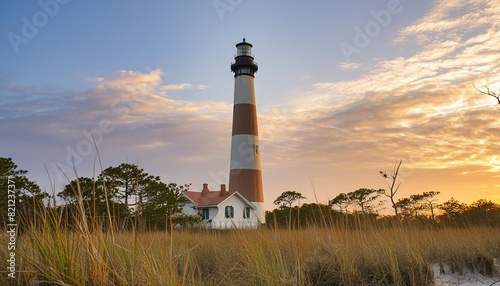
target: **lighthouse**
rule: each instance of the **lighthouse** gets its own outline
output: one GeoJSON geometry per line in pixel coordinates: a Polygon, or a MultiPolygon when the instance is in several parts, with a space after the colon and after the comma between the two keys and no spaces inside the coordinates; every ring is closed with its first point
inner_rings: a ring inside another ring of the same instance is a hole
{"type": "Polygon", "coordinates": [[[242,195],[256,207],[255,214],[261,223],[265,222],[264,209],[263,205],[264,201],[258,130],[256,103],[254,84],[254,74],[259,69],[250,50],[254,47],[243,38],[242,42],[236,44],[237,51],[234,60],[235,60],[231,65],[231,71],[234,72],[234,95],[233,118],[230,162],[229,191],[236,191],[242,195]]]}

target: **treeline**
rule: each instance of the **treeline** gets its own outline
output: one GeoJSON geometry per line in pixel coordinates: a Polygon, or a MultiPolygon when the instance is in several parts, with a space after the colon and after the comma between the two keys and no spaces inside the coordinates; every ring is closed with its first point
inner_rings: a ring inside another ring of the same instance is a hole
{"type": "MultiPolygon", "coordinates": [[[[135,165],[124,163],[118,166],[105,169],[95,178],[81,177],[68,183],[55,196],[42,191],[36,183],[27,179],[27,170],[19,170],[17,165],[9,158],[0,158],[0,226],[5,227],[8,223],[10,209],[6,206],[12,205],[12,198],[15,198],[15,206],[16,222],[22,230],[23,222],[36,222],[41,219],[41,215],[50,214],[61,227],[69,228],[80,227],[84,216],[90,229],[96,227],[107,229],[111,228],[120,230],[133,228],[147,230],[162,230],[177,226],[192,226],[201,220],[201,216],[184,215],[182,211],[185,199],[181,192],[189,189],[190,184],[182,185],[162,182],[159,176],[152,176],[135,165]]],[[[399,185],[396,181],[401,160],[391,174],[381,172],[389,182],[387,189],[373,189],[363,188],[347,193],[340,193],[326,204],[318,203],[295,205],[302,199],[306,199],[302,194],[292,191],[283,192],[274,202],[277,208],[266,212],[266,223],[268,227],[297,228],[310,226],[325,227],[346,226],[353,227],[368,223],[372,225],[413,224],[453,226],[461,227],[474,225],[481,226],[500,226],[500,205],[489,200],[479,200],[468,205],[452,198],[444,203],[437,204],[437,196],[441,193],[432,191],[412,195],[406,198],[395,199],[399,185]],[[394,211],[394,215],[380,215],[384,202],[384,196],[394,211]]]]}
{"type": "Polygon", "coordinates": [[[15,198],[16,202],[15,207],[16,221],[22,228],[23,222],[32,222],[41,219],[40,215],[50,213],[54,217],[58,217],[58,222],[61,226],[71,228],[81,223],[82,214],[86,217],[90,228],[95,227],[126,229],[133,227],[144,229],[163,229],[180,224],[191,224],[199,221],[201,217],[182,215],[182,208],[185,198],[181,193],[189,188],[188,184],[180,186],[174,183],[163,183],[159,176],[152,176],[135,165],[124,163],[115,167],[110,167],[102,171],[97,178],[81,177],[68,183],[55,196],[41,190],[39,186],[26,177],[27,170],[19,170],[17,165],[9,158],[0,158],[0,189],[5,191],[0,192],[2,227],[8,223],[8,209],[3,207],[8,205],[10,199],[15,198]],[[11,190],[9,199],[7,188],[11,190]]]}
{"type": "Polygon", "coordinates": [[[299,200],[290,199],[283,205],[282,197],[294,198],[303,197],[300,193],[292,192],[284,192],[274,203],[280,206],[272,211],[266,211],[266,223],[268,227],[288,228],[317,227],[335,227],[339,226],[350,227],[358,227],[363,225],[378,226],[409,225],[428,226],[432,227],[437,226],[465,227],[472,226],[500,226],[500,205],[491,201],[482,199],[474,202],[470,205],[460,202],[453,198],[441,204],[436,204],[438,192],[427,192],[400,199],[396,203],[398,215],[380,215],[380,209],[383,202],[376,200],[384,190],[362,189],[349,193],[341,193],[327,204],[315,203],[307,203],[300,205],[292,206],[292,203],[299,200]]]}
{"type": "Polygon", "coordinates": [[[273,202],[279,208],[266,212],[266,222],[269,227],[287,227],[322,226],[342,226],[354,227],[366,224],[373,225],[415,224],[433,226],[454,226],[458,227],[471,226],[500,226],[500,205],[491,201],[481,199],[469,205],[459,202],[453,198],[441,204],[437,203],[440,192],[432,191],[414,194],[404,198],[396,198],[401,184],[398,180],[398,177],[403,160],[398,160],[391,172],[379,171],[387,185],[387,189],[375,189],[363,188],[347,193],[340,193],[326,204],[304,204],[300,206],[291,206],[295,203],[305,198],[302,194],[294,191],[285,191],[273,202]],[[380,209],[388,202],[393,210],[394,215],[380,215],[380,209]]]}

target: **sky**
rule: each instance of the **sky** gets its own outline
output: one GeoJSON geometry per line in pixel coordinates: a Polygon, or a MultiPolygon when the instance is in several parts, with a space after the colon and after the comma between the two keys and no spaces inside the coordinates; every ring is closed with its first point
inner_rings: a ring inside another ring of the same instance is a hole
{"type": "Polygon", "coordinates": [[[284,191],[296,191],[308,198],[300,203],[326,203],[335,196],[362,188],[388,188],[379,171],[390,173],[399,159],[403,162],[398,179],[401,184],[396,199],[428,191],[442,192],[437,198],[441,203],[453,198],[469,204],[481,198],[500,203],[500,112],[496,99],[479,93],[474,87],[500,92],[500,2],[492,0],[285,1],[239,0],[173,1],[112,1],[45,0],[33,1],[4,0],[0,5],[0,156],[10,158],[47,192],[58,192],[74,176],[96,177],[103,169],[123,163],[135,164],[168,183],[191,184],[191,190],[200,191],[203,183],[208,183],[211,190],[218,190],[220,184],[228,183],[234,77],[230,70],[238,42],[244,38],[253,45],[252,52],[259,67],[255,80],[266,210],[273,210],[273,201],[284,191]],[[93,134],[97,149],[91,143],[93,134]]]}

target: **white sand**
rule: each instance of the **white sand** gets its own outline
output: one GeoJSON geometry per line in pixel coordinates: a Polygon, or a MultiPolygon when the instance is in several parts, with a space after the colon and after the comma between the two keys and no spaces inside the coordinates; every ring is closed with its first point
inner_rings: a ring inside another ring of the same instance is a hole
{"type": "MultiPolygon", "coordinates": [[[[463,275],[452,273],[449,266],[444,265],[444,274],[440,274],[440,268],[438,264],[434,264],[433,267],[435,282],[435,286],[481,286],[500,286],[500,277],[488,277],[478,273],[474,273],[469,270],[464,270],[463,275]]],[[[500,273],[500,259],[495,259],[494,262],[498,273],[500,273]]]]}

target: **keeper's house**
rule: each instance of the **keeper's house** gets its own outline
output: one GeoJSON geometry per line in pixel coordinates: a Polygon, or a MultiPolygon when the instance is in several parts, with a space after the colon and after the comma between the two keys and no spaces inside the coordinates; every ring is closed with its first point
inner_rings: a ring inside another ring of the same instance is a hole
{"type": "Polygon", "coordinates": [[[257,213],[257,207],[236,191],[227,192],[225,184],[222,184],[220,191],[210,191],[207,184],[203,184],[203,188],[201,192],[188,191],[184,191],[183,194],[188,201],[184,204],[183,211],[185,214],[194,215],[200,214],[203,219],[202,225],[207,228],[216,229],[243,228],[255,228],[259,227],[260,223],[257,213]]]}

